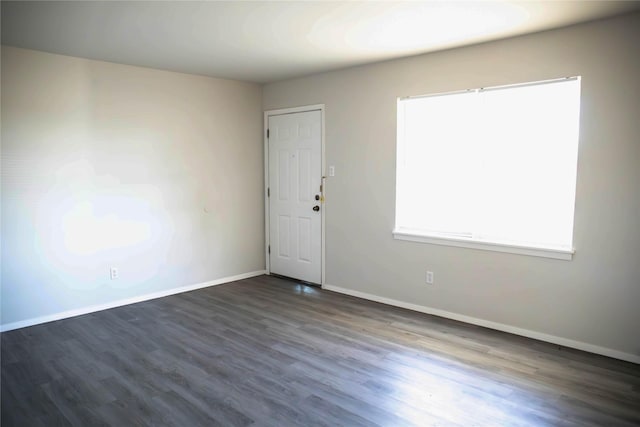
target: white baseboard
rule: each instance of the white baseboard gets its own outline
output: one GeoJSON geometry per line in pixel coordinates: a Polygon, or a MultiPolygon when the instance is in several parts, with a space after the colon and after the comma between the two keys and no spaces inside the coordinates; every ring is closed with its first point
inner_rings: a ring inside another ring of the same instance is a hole
{"type": "Polygon", "coordinates": [[[429,307],[414,304],[340,287],[326,284],[321,287],[328,290],[385,304],[463,322],[534,339],[605,356],[633,363],[640,364],[640,355],[636,355],[587,343],[516,327],[500,323],[472,317],[429,307]]]}
{"type": "Polygon", "coordinates": [[[77,309],[65,311],[49,315],[33,318],[11,323],[0,325],[0,332],[3,332],[26,327],[49,322],[68,318],[131,304],[150,300],[181,293],[240,280],[266,274],[266,270],[260,270],[222,278],[197,284],[184,286],[151,293],[106,303],[84,307],[77,309]]]}

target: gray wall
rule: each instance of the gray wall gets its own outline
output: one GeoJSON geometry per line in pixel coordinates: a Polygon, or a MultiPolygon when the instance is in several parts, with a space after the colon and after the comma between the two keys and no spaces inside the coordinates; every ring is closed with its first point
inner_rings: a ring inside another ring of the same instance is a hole
{"type": "Polygon", "coordinates": [[[161,71],[69,57],[2,46],[2,323],[6,324],[264,269],[263,168],[261,90],[259,85],[161,71]],[[118,266],[121,279],[109,281],[109,266],[118,266]]]}
{"type": "Polygon", "coordinates": [[[527,36],[333,72],[266,85],[262,102],[265,110],[321,103],[326,104],[326,164],[336,165],[336,176],[327,181],[326,220],[326,284],[446,311],[602,347],[635,356],[640,355],[640,168],[640,57],[637,50],[640,39],[640,14],[636,14],[527,36]],[[572,76],[582,75],[582,108],[574,240],[576,252],[573,262],[394,240],[391,233],[394,223],[396,126],[396,97],[572,76]],[[435,287],[424,285],[426,269],[435,271],[435,287]]]}

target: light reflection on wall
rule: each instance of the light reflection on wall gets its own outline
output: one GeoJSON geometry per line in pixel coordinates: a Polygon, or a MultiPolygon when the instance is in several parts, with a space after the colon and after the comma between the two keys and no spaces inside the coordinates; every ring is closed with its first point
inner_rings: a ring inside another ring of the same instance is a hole
{"type": "Polygon", "coordinates": [[[124,185],[110,175],[97,175],[91,165],[85,160],[76,160],[61,166],[56,175],[56,181],[39,204],[34,224],[38,232],[38,244],[42,259],[57,276],[64,276],[69,287],[79,289],[94,288],[106,283],[113,287],[126,287],[150,279],[156,275],[165,258],[160,256],[171,240],[173,232],[173,223],[166,211],[161,193],[155,186],[146,184],[124,185]],[[120,266],[135,256],[137,268],[128,270],[124,279],[107,283],[105,262],[115,266],[120,266]]]}
{"type": "MultiPolygon", "coordinates": [[[[105,201],[98,199],[93,201],[82,202],[71,207],[67,213],[63,215],[61,232],[63,235],[64,247],[71,255],[93,255],[105,248],[120,248],[143,243],[151,239],[151,225],[145,222],[127,219],[113,213],[102,215],[96,213],[105,201]]],[[[118,200],[119,207],[135,212],[138,208],[139,201],[133,200],[118,200]]],[[[109,200],[108,205],[114,202],[109,200]]]]}

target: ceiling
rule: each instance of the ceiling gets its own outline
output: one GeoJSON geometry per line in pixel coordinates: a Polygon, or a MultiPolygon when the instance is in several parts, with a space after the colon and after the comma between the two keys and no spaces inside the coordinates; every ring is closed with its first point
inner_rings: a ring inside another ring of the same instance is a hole
{"type": "Polygon", "coordinates": [[[264,83],[335,69],[466,45],[575,24],[640,9],[640,1],[441,1],[338,1],[258,1],[254,2],[234,1],[196,2],[185,1],[99,2],[88,1],[2,2],[2,44],[80,57],[189,73],[264,83]]]}

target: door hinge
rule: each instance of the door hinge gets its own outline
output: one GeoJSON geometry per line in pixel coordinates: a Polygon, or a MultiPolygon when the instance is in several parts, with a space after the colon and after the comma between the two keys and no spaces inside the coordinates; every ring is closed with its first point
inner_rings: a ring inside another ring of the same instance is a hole
{"type": "Polygon", "coordinates": [[[270,255],[270,245],[268,245],[268,252],[270,255]]]}
{"type": "Polygon", "coordinates": [[[267,139],[268,139],[270,135],[270,131],[268,128],[267,130],[267,139]]]}
{"type": "Polygon", "coordinates": [[[270,188],[268,188],[267,191],[267,197],[270,197],[270,188]]]}

